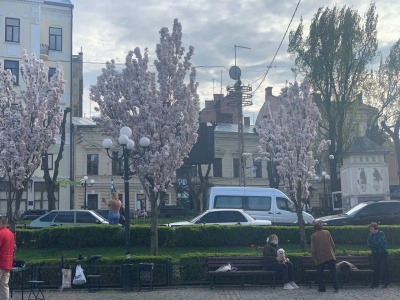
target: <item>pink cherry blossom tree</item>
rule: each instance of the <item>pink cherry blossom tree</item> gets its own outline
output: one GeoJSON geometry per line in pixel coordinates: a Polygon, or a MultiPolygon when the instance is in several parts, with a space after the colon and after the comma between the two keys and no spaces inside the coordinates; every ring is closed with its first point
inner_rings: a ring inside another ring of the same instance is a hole
{"type": "Polygon", "coordinates": [[[34,172],[41,164],[43,154],[49,147],[55,143],[55,136],[58,132],[62,116],[59,104],[63,93],[65,84],[62,67],[58,65],[54,76],[48,82],[48,69],[42,60],[36,58],[33,53],[30,57],[24,50],[23,57],[23,62],[20,68],[21,77],[24,82],[18,90],[14,88],[15,77],[11,74],[10,70],[3,70],[2,62],[0,61],[0,163],[0,172],[6,187],[7,203],[7,214],[11,229],[15,230],[15,222],[19,209],[22,194],[34,172]],[[15,209],[13,210],[13,201],[15,201],[15,209]]]}
{"type": "Polygon", "coordinates": [[[158,255],[158,237],[157,226],[158,218],[165,194],[177,169],[183,164],[183,160],[189,153],[197,138],[199,108],[199,98],[197,92],[196,71],[190,62],[194,49],[191,45],[186,55],[182,43],[182,26],[175,18],[172,33],[165,27],[160,30],[160,41],[156,48],[157,59],[153,62],[157,73],[153,73],[148,70],[149,59],[147,48],[142,55],[139,48],[129,52],[126,58],[122,72],[118,71],[114,60],[107,62],[95,86],[91,86],[90,98],[97,103],[101,117],[96,118],[97,123],[102,129],[105,135],[118,138],[120,127],[127,126],[132,129],[134,142],[138,146],[140,137],[147,136],[150,140],[150,144],[144,157],[133,162],[132,167],[135,173],[139,178],[151,204],[151,255],[158,255]]]}
{"type": "Polygon", "coordinates": [[[259,132],[260,136],[259,154],[266,159],[275,163],[277,167],[277,171],[284,186],[284,190],[289,197],[293,202],[296,209],[300,231],[300,238],[302,250],[306,250],[306,240],[303,215],[302,214],[302,202],[309,197],[308,183],[309,179],[313,179],[315,174],[314,166],[317,161],[314,159],[312,150],[314,141],[317,133],[317,126],[321,116],[317,107],[310,97],[310,89],[308,81],[304,80],[300,85],[296,82],[283,89],[279,97],[281,104],[276,112],[272,112],[269,108],[267,114],[260,124],[259,132]]]}

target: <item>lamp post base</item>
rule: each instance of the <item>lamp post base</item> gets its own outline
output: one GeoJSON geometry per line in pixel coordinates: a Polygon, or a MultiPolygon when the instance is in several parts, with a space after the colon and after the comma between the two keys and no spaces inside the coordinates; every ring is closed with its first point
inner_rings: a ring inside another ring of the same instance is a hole
{"type": "Polygon", "coordinates": [[[133,289],[133,264],[129,264],[125,262],[122,267],[122,273],[121,282],[122,288],[126,291],[132,291],[133,289]]]}

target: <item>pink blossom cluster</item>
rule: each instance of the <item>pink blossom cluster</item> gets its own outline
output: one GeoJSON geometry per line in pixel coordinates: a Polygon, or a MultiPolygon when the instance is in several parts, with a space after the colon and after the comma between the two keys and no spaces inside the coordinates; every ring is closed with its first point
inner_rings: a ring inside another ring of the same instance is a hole
{"type": "Polygon", "coordinates": [[[297,199],[298,188],[301,187],[301,198],[305,200],[308,196],[308,180],[313,178],[315,173],[314,166],[316,162],[313,156],[312,148],[314,140],[317,134],[317,128],[318,122],[321,118],[320,112],[310,96],[310,86],[308,81],[304,80],[300,85],[296,82],[282,89],[279,98],[281,102],[276,112],[271,112],[270,108],[268,105],[267,114],[261,122],[259,130],[260,138],[259,152],[260,156],[270,161],[274,162],[277,167],[277,171],[284,185],[285,190],[291,199],[300,204],[301,199],[297,199]]]}
{"type": "Polygon", "coordinates": [[[150,72],[148,68],[149,61],[147,48],[142,54],[139,48],[129,52],[125,60],[125,66],[122,71],[117,70],[114,59],[108,62],[97,80],[97,84],[90,88],[90,99],[97,103],[100,116],[94,119],[106,136],[117,138],[121,127],[126,126],[132,128],[134,141],[137,146],[141,137],[145,136],[150,139],[150,145],[144,157],[132,164],[133,169],[139,177],[147,193],[157,193],[166,190],[177,169],[183,164],[183,160],[189,153],[197,138],[199,106],[199,98],[197,92],[196,71],[190,60],[194,51],[192,45],[186,55],[182,43],[182,26],[175,18],[172,33],[166,28],[160,29],[160,41],[156,48],[157,59],[153,62],[157,73],[150,72]],[[152,179],[148,180],[150,174],[152,179]]]}
{"type": "Polygon", "coordinates": [[[23,62],[20,68],[21,77],[24,83],[16,92],[13,85],[15,78],[9,70],[4,71],[0,61],[0,147],[1,151],[0,160],[1,173],[5,176],[5,180],[16,189],[21,189],[41,163],[43,153],[55,142],[55,136],[58,132],[62,116],[59,104],[65,88],[62,66],[58,65],[54,76],[48,81],[48,69],[41,59],[37,59],[33,53],[30,58],[24,50],[23,57],[23,62]]]}

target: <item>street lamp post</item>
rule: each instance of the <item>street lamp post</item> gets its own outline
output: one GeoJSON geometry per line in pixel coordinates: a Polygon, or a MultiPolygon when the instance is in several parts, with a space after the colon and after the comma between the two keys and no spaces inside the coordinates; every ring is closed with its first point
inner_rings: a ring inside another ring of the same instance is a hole
{"type": "Polygon", "coordinates": [[[112,141],[109,139],[104,139],[102,143],[103,147],[107,150],[107,154],[112,160],[123,164],[123,173],[125,201],[125,226],[124,230],[125,240],[125,258],[126,260],[130,259],[130,219],[129,180],[131,177],[132,173],[130,170],[130,165],[136,161],[144,156],[146,149],[150,145],[150,140],[146,137],[142,137],[139,142],[139,149],[135,152],[135,145],[134,141],[130,138],[132,135],[132,130],[128,127],[122,127],[120,130],[120,135],[118,141],[122,148],[122,152],[121,156],[114,156],[110,155],[109,151],[112,146],[112,141]]]}
{"type": "Polygon", "coordinates": [[[88,176],[84,176],[82,180],[81,178],[81,186],[85,187],[84,188],[84,205],[83,207],[85,211],[87,208],[87,198],[86,200],[87,194],[87,187],[90,187],[94,185],[94,181],[95,180],[91,179],[88,184],[87,180],[88,182],[88,176]]]}
{"type": "Polygon", "coordinates": [[[329,180],[330,178],[330,176],[324,171],[321,173],[323,181],[324,195],[324,205],[326,210],[330,208],[329,207],[327,200],[326,187],[326,180],[329,180]]]}

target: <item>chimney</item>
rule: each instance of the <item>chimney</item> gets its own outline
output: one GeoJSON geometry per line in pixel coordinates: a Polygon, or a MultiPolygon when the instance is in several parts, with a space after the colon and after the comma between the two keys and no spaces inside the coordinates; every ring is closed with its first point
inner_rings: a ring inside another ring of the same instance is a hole
{"type": "Polygon", "coordinates": [[[244,125],[246,126],[250,126],[250,117],[244,117],[244,125]]]}
{"type": "Polygon", "coordinates": [[[265,100],[268,100],[268,97],[271,96],[272,96],[272,87],[267,87],[265,90],[265,100]]]}

